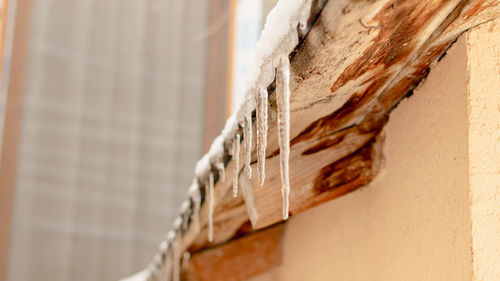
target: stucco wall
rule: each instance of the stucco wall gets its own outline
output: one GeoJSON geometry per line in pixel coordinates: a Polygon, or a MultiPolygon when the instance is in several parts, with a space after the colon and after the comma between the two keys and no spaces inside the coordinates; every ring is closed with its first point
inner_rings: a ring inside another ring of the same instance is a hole
{"type": "Polygon", "coordinates": [[[490,280],[495,281],[500,280],[500,18],[471,30],[466,36],[469,98],[469,156],[472,233],[473,240],[472,244],[474,280],[490,280]]]}
{"type": "Polygon", "coordinates": [[[392,114],[385,130],[385,167],[381,174],[369,185],[357,191],[291,218],[287,225],[283,242],[283,258],[281,267],[254,278],[253,281],[274,280],[298,281],[303,280],[364,280],[396,281],[425,280],[472,280],[472,244],[469,200],[468,131],[468,113],[466,72],[467,66],[465,45],[462,38],[449,51],[411,98],[404,100],[392,114]]]}

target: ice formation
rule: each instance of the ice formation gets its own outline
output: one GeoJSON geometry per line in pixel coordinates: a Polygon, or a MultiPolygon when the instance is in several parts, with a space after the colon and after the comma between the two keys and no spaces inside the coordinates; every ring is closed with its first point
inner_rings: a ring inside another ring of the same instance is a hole
{"type": "Polygon", "coordinates": [[[175,235],[173,241],[171,242],[172,248],[172,253],[173,275],[173,281],[180,281],[180,262],[181,258],[180,251],[180,243],[182,236],[181,238],[182,233],[180,229],[182,222],[182,221],[179,217],[174,220],[173,227],[175,230],[175,235]]]}
{"type": "Polygon", "coordinates": [[[258,174],[258,183],[260,186],[264,186],[265,174],[265,163],[267,140],[267,123],[268,113],[267,115],[268,93],[266,88],[260,88],[257,95],[256,108],[257,138],[256,142],[258,174]]]}
{"type": "Polygon", "coordinates": [[[276,91],[278,118],[280,158],[280,166],[282,187],[283,207],[283,219],[288,219],[289,199],[290,188],[289,179],[289,166],[290,144],[290,90],[289,86],[290,76],[290,67],[288,57],[281,57],[277,64],[276,91]]]}
{"type": "Polygon", "coordinates": [[[252,141],[252,122],[251,113],[250,111],[245,118],[244,133],[244,145],[245,162],[245,166],[244,166],[246,174],[250,180],[252,172],[251,163],[252,141]]]}
{"type": "Polygon", "coordinates": [[[166,253],[165,262],[165,267],[163,271],[163,279],[160,280],[172,281],[173,267],[173,259],[172,257],[173,251],[171,246],[168,246],[166,253]]]}
{"type": "Polygon", "coordinates": [[[208,182],[208,194],[207,192],[208,200],[208,241],[211,242],[213,241],[213,222],[214,202],[214,177],[212,173],[209,173],[208,182]]]}
{"type": "Polygon", "coordinates": [[[183,254],[182,259],[182,268],[184,269],[188,267],[189,262],[191,255],[189,251],[185,251],[183,254]]]}
{"type": "MultiPolygon", "coordinates": [[[[209,242],[213,239],[214,180],[212,172],[212,166],[216,168],[220,174],[219,181],[225,178],[225,166],[224,162],[225,144],[233,144],[233,159],[235,166],[235,172],[233,182],[233,195],[237,195],[239,167],[239,157],[240,141],[239,124],[244,124],[245,152],[245,170],[249,178],[251,174],[249,160],[251,156],[251,115],[256,109],[256,136],[258,184],[263,186],[265,178],[265,162],[267,141],[268,107],[268,97],[267,88],[276,78],[280,157],[283,204],[283,219],[288,218],[289,176],[289,169],[290,107],[289,103],[290,95],[289,83],[290,75],[288,56],[298,44],[299,40],[298,27],[301,35],[305,34],[308,19],[311,11],[316,10],[311,7],[313,0],[280,0],[269,14],[259,40],[256,47],[255,62],[246,79],[246,94],[237,111],[228,119],[220,136],[215,139],[208,153],[204,155],[196,165],[195,172],[195,178],[189,192],[192,202],[192,215],[191,219],[194,230],[197,234],[200,229],[200,223],[199,214],[201,199],[198,183],[202,182],[208,178],[208,184],[205,184],[208,208],[208,214],[209,242]]],[[[174,281],[178,281],[180,272],[179,265],[180,260],[179,245],[181,238],[182,219],[176,228],[176,232],[168,232],[172,237],[168,238],[170,251],[167,252],[167,272],[169,264],[172,268],[174,281]]],[[[127,280],[146,280],[153,275],[150,267],[127,280]]],[[[325,4],[326,0],[313,1],[319,8],[325,4]]],[[[185,217],[184,222],[189,220],[185,217]]]]}
{"type": "Polygon", "coordinates": [[[210,156],[209,154],[205,154],[196,164],[195,169],[195,174],[196,178],[201,178],[205,176],[209,172],[211,168],[210,161],[210,156]]]}
{"type": "Polygon", "coordinates": [[[240,144],[240,134],[236,134],[235,138],[233,142],[233,147],[232,156],[234,160],[234,165],[233,186],[233,197],[236,197],[238,192],[238,184],[239,168],[239,164],[240,144]]]}
{"type": "Polygon", "coordinates": [[[223,181],[225,181],[225,167],[223,159],[224,153],[224,140],[221,134],[219,136],[215,138],[212,144],[208,153],[210,156],[210,161],[215,167],[219,172],[219,178],[223,181]]]}
{"type": "Polygon", "coordinates": [[[175,257],[175,251],[178,246],[176,239],[177,239],[175,231],[172,230],[167,233],[167,238],[166,238],[168,245],[168,249],[166,259],[166,264],[165,275],[167,276],[167,280],[171,281],[173,278],[174,271],[175,257]]]}
{"type": "Polygon", "coordinates": [[[199,218],[200,216],[199,211],[200,213],[201,198],[200,193],[199,186],[196,180],[195,179],[189,189],[189,195],[191,198],[193,202],[192,219],[192,223],[195,233],[199,233],[200,229],[200,222],[199,218]]]}
{"type": "Polygon", "coordinates": [[[158,258],[157,259],[159,263],[159,267],[158,278],[160,280],[165,280],[166,278],[165,270],[166,264],[166,254],[168,246],[166,241],[162,241],[159,245],[158,253],[157,256],[158,258]]]}
{"type": "Polygon", "coordinates": [[[222,162],[219,166],[218,168],[217,166],[219,173],[219,177],[221,181],[225,181],[225,167],[223,163],[222,162]]]}
{"type": "Polygon", "coordinates": [[[182,216],[182,221],[183,221],[182,225],[182,229],[185,230],[188,228],[189,216],[190,201],[188,200],[186,200],[182,202],[182,203],[179,210],[182,216]]]}

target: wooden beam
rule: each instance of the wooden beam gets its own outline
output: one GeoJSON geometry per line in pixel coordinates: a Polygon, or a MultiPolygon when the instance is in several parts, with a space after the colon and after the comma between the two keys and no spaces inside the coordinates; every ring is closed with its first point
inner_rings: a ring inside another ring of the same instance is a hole
{"type": "Polygon", "coordinates": [[[21,111],[22,105],[22,95],[24,90],[25,74],[27,59],[28,42],[30,21],[32,4],[32,0],[17,0],[16,14],[11,63],[10,78],[7,94],[7,98],[1,157],[0,166],[0,280],[6,280],[6,276],[11,225],[11,221],[15,180],[17,169],[18,146],[19,140],[21,111]]]}
{"type": "Polygon", "coordinates": [[[190,280],[209,281],[213,280],[224,281],[240,281],[266,271],[280,264],[281,258],[281,239],[284,229],[284,223],[271,228],[262,230],[240,238],[236,239],[230,243],[217,246],[194,254],[191,258],[187,274],[190,280]]]}
{"type": "MultiPolygon", "coordinates": [[[[422,1],[412,0],[354,1],[328,1],[309,33],[293,55],[291,66],[291,156],[290,160],[291,178],[290,210],[292,215],[342,195],[367,183],[376,176],[383,158],[380,150],[383,128],[392,109],[425,78],[432,66],[461,33],[474,26],[500,16],[500,2],[492,0],[430,0],[422,1]]],[[[265,187],[257,187],[253,178],[252,205],[256,210],[249,218],[242,196],[233,199],[230,193],[234,171],[234,161],[229,161],[227,166],[226,181],[217,181],[215,189],[215,234],[213,243],[206,241],[206,229],[196,234],[190,227],[184,234],[181,248],[197,251],[219,244],[251,232],[249,225],[251,219],[257,229],[281,222],[281,204],[278,156],[278,150],[275,97],[271,90],[269,105],[269,127],[265,187]]],[[[201,210],[201,225],[206,226],[207,209],[204,203],[201,210]]]]}

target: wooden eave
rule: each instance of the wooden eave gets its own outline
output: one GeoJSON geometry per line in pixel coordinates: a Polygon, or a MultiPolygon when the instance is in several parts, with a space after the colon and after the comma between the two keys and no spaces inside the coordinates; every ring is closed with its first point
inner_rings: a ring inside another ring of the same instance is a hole
{"type": "MultiPolygon", "coordinates": [[[[290,216],[343,195],[367,184],[375,177],[383,164],[383,128],[390,116],[391,110],[419,84],[455,40],[466,30],[500,16],[500,2],[493,0],[394,0],[364,1],[330,0],[315,17],[312,28],[291,56],[291,97],[290,216]]],[[[240,177],[240,184],[252,184],[251,192],[233,199],[231,190],[234,167],[227,147],[226,152],[226,181],[217,180],[215,187],[214,240],[210,244],[207,240],[207,207],[203,199],[200,215],[201,232],[196,233],[190,224],[183,234],[181,249],[192,252],[192,258],[185,275],[190,280],[242,280],[263,271],[279,263],[279,238],[286,223],[282,224],[278,137],[277,133],[275,95],[270,84],[268,135],[265,186],[259,187],[256,181],[256,156],[252,156],[254,175],[248,183],[245,176],[240,177]],[[267,266],[252,267],[252,260],[268,260],[267,266]],[[260,241],[277,244],[264,247],[254,247],[260,241]],[[241,274],[228,276],[228,268],[241,274]],[[251,204],[256,210],[249,215],[247,209],[251,204]],[[241,257],[248,257],[248,262],[242,262],[241,257]],[[220,264],[214,264],[218,256],[220,264]]]]}

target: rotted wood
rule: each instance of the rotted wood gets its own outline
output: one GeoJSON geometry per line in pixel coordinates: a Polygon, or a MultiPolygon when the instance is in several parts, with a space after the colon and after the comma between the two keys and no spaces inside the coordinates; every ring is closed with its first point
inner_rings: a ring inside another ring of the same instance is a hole
{"type": "MultiPolygon", "coordinates": [[[[291,56],[291,141],[290,174],[291,178],[290,211],[291,216],[354,190],[370,182],[379,171],[383,157],[382,150],[382,132],[392,109],[424,79],[432,67],[461,33],[470,28],[500,16],[500,2],[493,0],[397,0],[357,1],[340,0],[327,2],[306,38],[291,56]]],[[[198,235],[190,228],[184,234],[182,248],[201,255],[204,248],[207,256],[214,246],[248,234],[255,230],[281,222],[281,204],[278,138],[277,133],[275,97],[273,92],[269,101],[269,125],[265,186],[257,187],[255,172],[250,182],[253,187],[246,204],[241,192],[235,200],[231,194],[231,181],[234,171],[233,160],[227,163],[226,181],[218,181],[215,188],[214,242],[208,243],[206,237],[206,206],[201,206],[202,230],[198,235]],[[254,209],[249,216],[247,209],[254,209]]]]}

